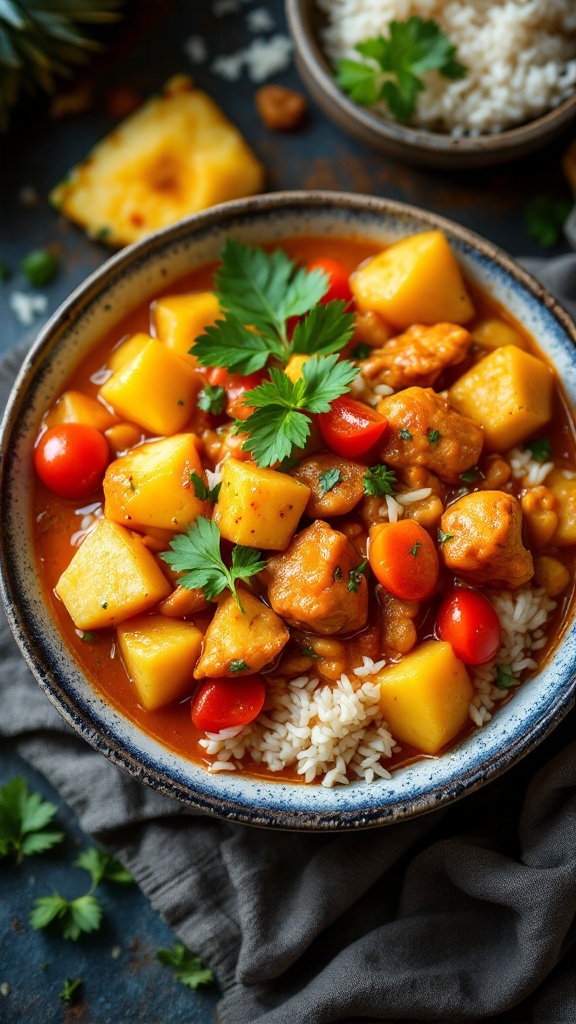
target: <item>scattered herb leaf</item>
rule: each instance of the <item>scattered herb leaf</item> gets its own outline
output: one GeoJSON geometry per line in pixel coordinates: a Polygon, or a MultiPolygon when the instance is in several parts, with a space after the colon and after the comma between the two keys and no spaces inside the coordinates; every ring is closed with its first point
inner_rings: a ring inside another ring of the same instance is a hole
{"type": "Polygon", "coordinates": [[[241,672],[245,671],[249,669],[249,665],[242,659],[237,659],[230,662],[229,667],[229,671],[233,673],[241,672]]]}
{"type": "Polygon", "coordinates": [[[363,577],[363,574],[367,567],[367,562],[365,561],[355,568],[350,570],[349,577],[349,581],[347,589],[349,591],[357,592],[363,577]]]}
{"type": "Polygon", "coordinates": [[[227,402],[227,394],[224,388],[218,385],[214,386],[207,383],[200,392],[197,399],[197,404],[200,409],[215,415],[222,413],[226,406],[227,402]]]}
{"type": "Polygon", "coordinates": [[[403,428],[399,430],[399,437],[403,440],[411,441],[413,438],[411,433],[407,429],[403,428]]]}
{"type": "Polygon", "coordinates": [[[81,636],[82,641],[87,643],[91,643],[94,642],[94,634],[90,631],[84,631],[81,636]]]}
{"type": "Polygon", "coordinates": [[[434,429],[435,430],[431,430],[427,436],[428,441],[433,444],[437,444],[442,436],[438,430],[434,429]]]}
{"type": "Polygon", "coordinates": [[[101,602],[100,603],[100,607],[105,610],[108,608],[108,603],[107,601],[103,601],[101,602]]]}
{"type": "Polygon", "coordinates": [[[32,287],[42,287],[48,284],[53,280],[57,273],[59,268],[59,260],[53,253],[48,250],[42,249],[31,251],[23,260],[21,264],[21,269],[32,287]]]}
{"type": "Polygon", "coordinates": [[[78,991],[83,983],[81,978],[72,979],[66,978],[64,982],[62,990],[59,994],[59,998],[64,1004],[69,1005],[76,1001],[78,991]]]}
{"type": "Polygon", "coordinates": [[[371,496],[392,495],[396,494],[395,487],[397,481],[396,474],[384,464],[377,464],[367,469],[363,479],[364,494],[371,496]]]}
{"type": "Polygon", "coordinates": [[[367,359],[371,352],[371,348],[365,343],[361,342],[352,349],[350,353],[351,357],[352,358],[358,361],[362,361],[367,359]]]}
{"type": "Polygon", "coordinates": [[[497,667],[495,685],[500,689],[504,690],[508,689],[512,686],[517,685],[519,681],[515,678],[509,665],[501,665],[497,667]]]}
{"type": "Polygon", "coordinates": [[[460,480],[464,483],[473,483],[480,479],[484,477],[480,470],[478,466],[474,466],[460,474],[460,480]]]}
{"type": "Polygon", "coordinates": [[[40,794],[35,792],[30,793],[25,780],[21,777],[14,777],[0,789],[0,858],[15,853],[16,861],[19,865],[25,856],[44,852],[63,840],[64,835],[61,831],[46,830],[58,810],[53,803],[43,800],[40,794]]]}
{"type": "Polygon", "coordinates": [[[409,552],[412,556],[416,558],[418,555],[419,550],[422,545],[422,542],[415,542],[415,543],[412,548],[408,549],[409,552]]]}
{"type": "Polygon", "coordinates": [[[327,355],[340,350],[346,345],[352,336],[353,332],[354,314],[346,312],[346,302],[338,299],[325,304],[317,305],[306,317],[298,321],[294,331],[291,343],[292,350],[295,354],[318,355],[327,355]]]}
{"type": "Polygon", "coordinates": [[[70,901],[55,892],[53,895],[41,897],[35,900],[33,909],[30,915],[30,924],[34,930],[44,929],[53,922],[56,923],[64,939],[77,940],[81,933],[89,933],[99,929],[102,918],[102,907],[96,898],[90,893],[70,901]]]}
{"type": "Polygon", "coordinates": [[[530,451],[532,458],[539,463],[544,463],[550,460],[552,456],[551,442],[547,437],[543,437],[526,442],[525,448],[530,451]]]}
{"type": "Polygon", "coordinates": [[[345,479],[342,475],[340,470],[334,467],[319,475],[320,491],[320,496],[323,496],[330,491],[340,482],[345,479]]]}
{"type": "Polygon", "coordinates": [[[525,224],[528,234],[538,242],[543,248],[552,248],[560,239],[564,223],[569,215],[572,207],[572,202],[566,198],[558,198],[551,195],[538,195],[531,198],[527,204],[524,213],[525,224]]]}
{"type": "Polygon", "coordinates": [[[214,487],[209,489],[201,477],[194,471],[190,471],[190,480],[194,488],[195,494],[198,499],[202,501],[209,500],[217,503],[221,488],[221,482],[217,483],[214,487]]]}
{"type": "Polygon", "coordinates": [[[82,852],[74,863],[78,867],[88,872],[92,880],[91,892],[97,887],[102,880],[112,881],[119,884],[129,884],[133,883],[133,878],[117,858],[96,847],[90,847],[82,852]]]}
{"type": "Polygon", "coordinates": [[[452,534],[446,533],[440,528],[438,528],[438,543],[442,545],[449,540],[454,538],[452,534]]]}
{"type": "Polygon", "coordinates": [[[204,967],[199,956],[187,949],[185,945],[176,941],[170,949],[159,949],[155,957],[165,966],[171,967],[176,978],[189,988],[196,989],[201,985],[211,984],[215,979],[212,971],[204,967]]]}
{"type": "Polygon", "coordinates": [[[300,649],[303,656],[316,660],[320,657],[318,653],[314,650],[311,644],[307,643],[303,643],[300,649]]]}

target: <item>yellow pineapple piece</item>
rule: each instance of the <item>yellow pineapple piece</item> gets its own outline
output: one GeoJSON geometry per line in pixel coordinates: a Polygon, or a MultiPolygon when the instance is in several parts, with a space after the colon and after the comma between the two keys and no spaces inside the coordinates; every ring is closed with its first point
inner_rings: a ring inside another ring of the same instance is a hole
{"type": "Polygon", "coordinates": [[[118,627],[117,634],[119,645],[128,674],[135,685],[142,705],[150,711],[169,704],[182,696],[195,685],[193,672],[202,645],[202,632],[191,623],[168,618],[162,615],[142,615],[132,618],[118,627]]]}
{"type": "Polygon", "coordinates": [[[119,246],[133,242],[160,228],[221,202],[253,194],[262,190],[264,179],[263,168],[237,129],[208,95],[196,88],[187,76],[179,75],[168,81],[160,96],[151,98],[96,145],[89,155],[51,193],[51,201],[63,214],[83,227],[92,235],[113,246],[119,246]]]}
{"type": "Polygon", "coordinates": [[[107,364],[109,368],[115,371],[126,365],[137,357],[152,339],[150,335],[143,332],[139,332],[124,341],[113,350],[108,359],[107,364]]]}
{"type": "Polygon", "coordinates": [[[217,610],[205,634],[202,655],[193,673],[197,679],[239,676],[257,672],[275,659],[289,640],[289,631],[282,619],[272,610],[243,586],[237,588],[242,607],[241,611],[232,593],[220,598],[217,610]]]}
{"type": "Polygon", "coordinates": [[[77,628],[87,630],[108,627],[148,610],[171,593],[172,587],[153,556],[140,539],[125,528],[107,520],[102,520],[86,538],[59,579],[55,591],[64,604],[77,628]]]}
{"type": "Polygon", "coordinates": [[[178,434],[160,440],[141,445],[109,464],[104,478],[105,512],[106,518],[154,537],[153,531],[158,529],[185,533],[186,527],[211,506],[197,498],[190,477],[191,471],[205,479],[194,434],[178,434]]]}
{"type": "MultiPolygon", "coordinates": [[[[218,318],[223,318],[216,295],[212,292],[206,291],[190,294],[167,296],[156,301],[154,308],[154,314],[157,337],[179,356],[183,356],[189,361],[194,358],[188,354],[196,338],[204,333],[205,327],[214,324],[218,318]]],[[[197,365],[195,359],[193,365],[197,365]]]]}
{"type": "Polygon", "coordinates": [[[214,518],[223,537],[236,544],[272,550],[284,551],[289,545],[310,497],[310,488],[284,473],[269,469],[260,469],[253,463],[229,458],[224,461],[222,471],[222,485],[214,518]]]}
{"type": "Polygon", "coordinates": [[[47,424],[49,428],[65,423],[78,423],[91,426],[100,431],[104,431],[114,426],[118,421],[102,403],[79,391],[70,390],[63,393],[50,412],[47,418],[47,424]]]}
{"type": "Polygon", "coordinates": [[[181,358],[175,355],[159,341],[151,339],[133,359],[116,370],[100,389],[100,395],[120,415],[155,435],[170,435],[181,431],[194,412],[196,397],[202,385],[201,376],[185,367],[181,358]]]}

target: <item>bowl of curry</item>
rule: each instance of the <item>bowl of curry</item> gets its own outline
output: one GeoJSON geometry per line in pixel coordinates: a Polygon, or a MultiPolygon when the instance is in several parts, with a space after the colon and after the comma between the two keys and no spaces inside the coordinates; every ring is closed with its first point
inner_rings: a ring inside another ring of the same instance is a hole
{"type": "Polygon", "coordinates": [[[542,287],[496,247],[443,218],[389,200],[332,193],[300,192],[254,197],[195,215],[117,254],[83,284],[45,326],[22,369],[3,420],[1,477],[3,593],[12,630],[39,683],[67,721],[97,749],[143,782],[198,809],[255,825],[310,830],[374,827],[440,806],[495,778],[548,734],[574,702],[574,561],[576,552],[575,329],[568,316],[542,287]]]}

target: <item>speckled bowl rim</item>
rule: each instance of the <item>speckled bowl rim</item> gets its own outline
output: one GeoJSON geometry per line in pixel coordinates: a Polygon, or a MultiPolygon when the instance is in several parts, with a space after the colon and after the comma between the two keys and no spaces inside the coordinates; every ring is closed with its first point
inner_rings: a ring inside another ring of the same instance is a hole
{"type": "Polygon", "coordinates": [[[414,128],[386,120],[351,100],[337,85],[328,62],[311,27],[305,23],[305,8],[308,3],[314,4],[314,0],[286,0],[286,13],[297,56],[303,63],[319,91],[325,95],[326,109],[333,103],[350,122],[355,122],[363,131],[404,148],[407,154],[412,148],[447,157],[459,155],[473,156],[482,152],[493,154],[506,150],[511,160],[517,147],[520,155],[537,146],[541,139],[543,144],[576,117],[576,93],[549,111],[521,125],[497,133],[461,137],[422,128],[414,128]]]}
{"type": "MultiPolygon", "coordinates": [[[[449,804],[500,775],[543,740],[574,704],[576,679],[576,627],[573,616],[564,623],[562,640],[544,671],[528,681],[488,725],[441,758],[395,772],[392,782],[353,785],[336,789],[251,779],[233,773],[213,775],[167,750],[141,732],[90,688],[52,622],[53,636],[46,638],[34,614],[34,603],[48,615],[38,586],[27,589],[18,575],[18,531],[22,525],[13,521],[16,503],[10,492],[18,469],[17,448],[22,443],[29,396],[33,400],[50,357],[55,358],[59,337],[95,303],[102,302],[116,280],[142,272],[165,252],[214,233],[233,231],[262,240],[275,221],[290,216],[295,224],[274,229],[273,237],[311,233],[309,228],[296,229],[316,218],[325,221],[334,236],[395,238],[417,230],[438,228],[445,232],[470,274],[475,267],[509,287],[550,331],[552,343],[559,345],[567,366],[574,372],[576,327],[557,301],[532,277],[494,244],[442,217],[399,202],[368,196],[327,192],[285,192],[265,195],[228,203],[179,222],[118,253],[92,274],[49,319],[22,366],[4,416],[0,441],[0,497],[4,524],[0,549],[3,594],[10,626],[25,658],[42,689],[67,722],[96,749],[139,781],[202,812],[257,826],[307,831],[343,830],[373,827],[404,819],[449,804]],[[90,692],[90,702],[77,695],[78,678],[90,692]],[[433,774],[414,788],[409,782],[429,769],[433,774]],[[495,727],[505,742],[489,740],[495,727]],[[527,692],[528,711],[520,697],[527,692]]],[[[570,404],[576,409],[576,382],[569,387],[570,404]]]]}

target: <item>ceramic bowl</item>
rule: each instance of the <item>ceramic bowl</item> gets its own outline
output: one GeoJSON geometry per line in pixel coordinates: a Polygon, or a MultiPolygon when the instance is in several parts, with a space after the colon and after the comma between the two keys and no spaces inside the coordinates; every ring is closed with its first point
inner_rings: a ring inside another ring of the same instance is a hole
{"type": "Polygon", "coordinates": [[[300,74],[311,95],[327,116],[357,140],[393,158],[424,166],[451,168],[472,168],[493,165],[522,157],[544,146],[558,136],[576,118],[576,94],[549,112],[525,124],[496,134],[458,138],[448,134],[413,128],[386,120],[351,100],[336,84],[331,67],[322,50],[319,40],[324,17],[316,6],[315,0],[286,0],[287,18],[295,49],[296,63],[300,74]]]}
{"type": "Polygon", "coordinates": [[[226,235],[248,243],[272,242],[285,236],[309,235],[366,238],[382,245],[419,231],[438,228],[445,232],[466,275],[504,304],[535,337],[557,369],[572,407],[576,407],[576,330],[567,315],[541,286],[501,251],[474,234],[442,218],[399,203],[370,197],[318,192],[276,193],[230,203],[180,222],[115,255],[78,288],[46,325],[22,368],[5,415],[1,448],[0,495],[3,523],[1,548],[4,597],[12,630],[38,682],[67,721],[97,750],[142,782],[200,810],[255,825],[304,830],[351,829],[382,825],[447,804],[498,776],[535,745],[560,721],[575,699],[576,629],[573,615],[564,622],[561,641],[543,670],[523,685],[487,725],[440,758],[423,760],[396,773],[391,780],[332,789],[251,779],[236,773],[211,775],[196,764],[170,752],[107,704],[85,678],[62,638],[43,599],[34,565],[30,507],[32,449],[42,415],[64,387],[71,372],[98,340],[133,307],[219,254],[226,235]]]}

